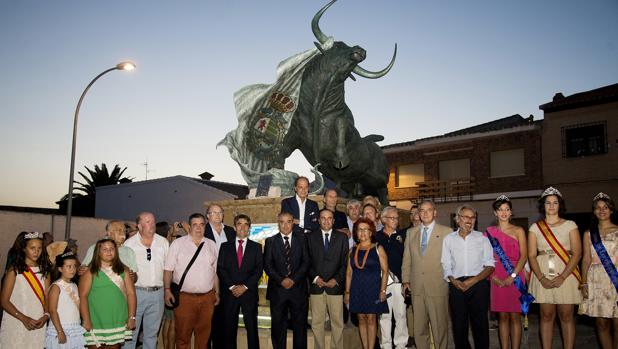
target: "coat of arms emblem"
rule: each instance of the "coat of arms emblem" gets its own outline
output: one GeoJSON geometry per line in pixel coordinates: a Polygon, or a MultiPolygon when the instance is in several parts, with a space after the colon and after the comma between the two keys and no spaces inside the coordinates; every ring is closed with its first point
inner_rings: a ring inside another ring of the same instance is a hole
{"type": "Polygon", "coordinates": [[[288,130],[290,117],[285,117],[284,114],[295,112],[296,104],[289,96],[281,92],[274,92],[269,97],[267,106],[260,109],[253,117],[250,124],[251,126],[247,141],[254,150],[256,157],[262,160],[274,160],[278,159],[279,149],[288,130]]]}

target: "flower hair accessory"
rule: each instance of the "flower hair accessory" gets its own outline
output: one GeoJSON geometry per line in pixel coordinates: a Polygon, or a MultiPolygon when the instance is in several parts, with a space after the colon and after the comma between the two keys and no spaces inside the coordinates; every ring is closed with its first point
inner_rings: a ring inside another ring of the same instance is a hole
{"type": "Polygon", "coordinates": [[[542,193],[541,198],[543,198],[547,196],[554,195],[558,196],[562,199],[562,195],[559,190],[550,186],[542,193]]]}
{"type": "Polygon", "coordinates": [[[600,192],[593,198],[593,202],[601,199],[610,200],[611,200],[611,197],[608,195],[602,192],[600,192]]]}
{"type": "Polygon", "coordinates": [[[501,195],[494,201],[505,201],[509,202],[511,200],[505,195],[501,195]]]}
{"type": "Polygon", "coordinates": [[[28,240],[31,239],[43,239],[43,234],[38,232],[32,232],[25,234],[24,238],[28,240]]]}

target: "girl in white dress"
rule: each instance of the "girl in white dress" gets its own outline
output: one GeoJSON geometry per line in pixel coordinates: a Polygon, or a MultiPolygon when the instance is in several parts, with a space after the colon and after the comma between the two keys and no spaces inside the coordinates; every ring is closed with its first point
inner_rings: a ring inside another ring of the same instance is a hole
{"type": "Polygon", "coordinates": [[[36,232],[29,233],[23,232],[18,235],[13,248],[14,253],[11,257],[11,264],[5,275],[0,296],[0,302],[4,311],[0,331],[0,348],[41,349],[44,345],[46,324],[49,318],[46,302],[45,291],[49,285],[49,273],[52,269],[43,245],[43,234],[36,232]]]}
{"type": "Polygon", "coordinates": [[[51,324],[47,328],[47,332],[45,342],[45,349],[82,349],[85,345],[83,334],[85,330],[80,324],[79,301],[79,295],[77,285],[73,282],[77,269],[77,258],[71,251],[56,257],[55,266],[56,272],[53,274],[60,274],[56,281],[52,283],[48,292],[49,311],[51,315],[51,324]]]}

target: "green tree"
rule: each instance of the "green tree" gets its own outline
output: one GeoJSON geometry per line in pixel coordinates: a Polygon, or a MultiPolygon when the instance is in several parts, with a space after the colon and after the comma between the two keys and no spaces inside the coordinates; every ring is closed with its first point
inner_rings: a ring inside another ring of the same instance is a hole
{"type": "MultiPolygon", "coordinates": [[[[96,193],[96,188],[101,186],[112,185],[123,183],[130,183],[133,179],[129,177],[123,177],[126,167],[121,169],[117,163],[110,173],[108,170],[106,164],[102,163],[101,166],[94,164],[94,170],[84,166],[88,173],[88,175],[81,172],[77,173],[83,178],[83,182],[75,180],[73,184],[77,184],[73,193],[73,205],[72,214],[78,216],[94,216],[95,211],[96,193]]],[[[65,194],[57,203],[61,212],[66,213],[68,201],[68,194],[65,194]]]]}

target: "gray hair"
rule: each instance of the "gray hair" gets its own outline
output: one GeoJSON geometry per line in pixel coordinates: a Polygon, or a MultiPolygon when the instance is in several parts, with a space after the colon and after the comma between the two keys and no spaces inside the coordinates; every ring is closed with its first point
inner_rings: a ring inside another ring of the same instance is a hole
{"type": "Polygon", "coordinates": [[[434,210],[436,207],[434,201],[430,199],[423,199],[418,205],[417,207],[420,208],[423,204],[427,204],[431,205],[434,210]]]}
{"type": "Polygon", "coordinates": [[[472,206],[467,204],[464,204],[456,208],[456,210],[455,221],[458,222],[458,218],[462,213],[463,210],[471,210],[474,214],[475,217],[477,217],[477,212],[472,206]]]}
{"type": "Polygon", "coordinates": [[[221,209],[222,212],[224,212],[224,211],[223,207],[218,204],[213,203],[213,204],[208,205],[207,210],[206,208],[206,212],[207,216],[210,212],[210,209],[213,207],[217,207],[221,209]]]}
{"type": "Polygon", "coordinates": [[[397,213],[398,215],[398,211],[396,207],[390,206],[385,206],[381,212],[380,217],[382,218],[386,217],[387,213],[389,212],[393,212],[393,211],[397,213]]]}
{"type": "Polygon", "coordinates": [[[349,200],[346,204],[346,209],[348,209],[352,206],[358,206],[360,209],[361,203],[359,200],[353,199],[351,200],[349,200]]]}

